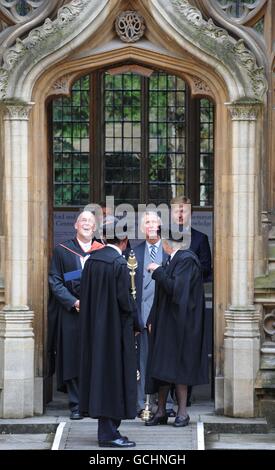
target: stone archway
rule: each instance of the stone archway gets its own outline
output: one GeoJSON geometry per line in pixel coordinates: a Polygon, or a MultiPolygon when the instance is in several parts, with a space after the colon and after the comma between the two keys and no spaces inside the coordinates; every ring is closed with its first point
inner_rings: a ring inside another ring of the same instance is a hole
{"type": "Polygon", "coordinates": [[[232,416],[254,416],[254,394],[253,379],[258,367],[255,353],[259,348],[258,315],[253,305],[253,253],[255,217],[254,194],[256,183],[256,129],[259,110],[267,86],[262,69],[258,68],[254,57],[245,47],[242,41],[236,42],[226,31],[203,19],[201,13],[185,0],[153,0],[149,3],[142,0],[136,2],[150,28],[145,42],[131,45],[115,45],[111,42],[114,34],[110,29],[116,14],[129,3],[122,0],[74,0],[60,10],[55,21],[48,20],[7,51],[4,64],[0,71],[0,95],[4,111],[5,133],[6,241],[6,304],[0,315],[1,328],[0,339],[6,359],[15,342],[29,352],[20,368],[25,372],[12,383],[7,371],[3,370],[3,385],[0,415],[5,417],[26,416],[42,410],[42,362],[43,328],[47,282],[46,240],[47,236],[47,155],[45,103],[49,96],[66,90],[73,78],[80,74],[107,64],[128,61],[161,66],[165,69],[180,73],[189,83],[194,93],[210,94],[216,100],[217,122],[224,125],[216,131],[215,208],[215,265],[216,279],[222,280],[215,288],[216,409],[232,416]],[[10,392],[12,386],[31,391],[26,402],[26,392],[22,395],[16,406],[10,392]],[[34,358],[33,327],[35,332],[35,368],[38,372],[32,387],[34,358]],[[105,46],[98,50],[99,34],[104,32],[105,46]],[[19,213],[20,232],[11,223],[19,213]],[[161,38],[160,31],[166,34],[165,40],[161,38]]]}

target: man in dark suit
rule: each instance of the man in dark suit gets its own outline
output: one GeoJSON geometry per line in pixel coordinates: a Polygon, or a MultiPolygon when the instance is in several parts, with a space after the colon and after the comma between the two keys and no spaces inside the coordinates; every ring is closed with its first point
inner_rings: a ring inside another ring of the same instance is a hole
{"type": "Polygon", "coordinates": [[[185,232],[191,229],[191,238],[190,249],[196,254],[199,259],[201,265],[203,276],[204,283],[211,280],[211,252],[209,242],[207,235],[191,227],[191,211],[192,213],[191,200],[184,196],[178,196],[180,197],[173,198],[170,203],[171,205],[171,223],[176,225],[180,231],[185,232]]]}
{"type": "Polygon", "coordinates": [[[50,291],[48,309],[48,353],[51,360],[51,368],[49,375],[53,374],[56,366],[57,389],[68,392],[69,405],[71,412],[70,419],[81,419],[82,417],[79,411],[78,382],[79,354],[79,315],[80,303],[79,299],[80,291],[80,278],[85,262],[90,257],[91,245],[94,232],[96,227],[94,215],[88,211],[83,211],[78,217],[75,224],[76,236],[72,239],[65,242],[55,247],[49,271],[49,283],[50,291]]]}
{"type": "MultiPolygon", "coordinates": [[[[196,254],[200,262],[203,278],[203,282],[208,282],[212,280],[211,255],[211,251],[207,235],[191,227],[191,212],[192,214],[191,200],[185,196],[179,196],[174,198],[170,201],[171,209],[171,225],[175,224],[181,232],[183,232],[191,234],[190,246],[190,250],[196,254]]],[[[189,386],[187,396],[187,406],[191,405],[192,386],[189,386]]]]}
{"type": "MultiPolygon", "coordinates": [[[[140,378],[137,387],[137,413],[140,417],[145,405],[145,377],[148,352],[148,343],[147,320],[153,303],[155,288],[155,282],[152,278],[151,273],[148,272],[147,267],[153,260],[159,264],[165,263],[168,257],[162,248],[162,244],[160,236],[160,230],[161,220],[157,213],[149,210],[142,215],[141,226],[141,231],[145,236],[145,241],[135,247],[134,251],[138,263],[138,267],[136,271],[136,276],[137,304],[141,313],[142,323],[142,330],[137,339],[139,346],[139,360],[140,378]]],[[[173,409],[173,402],[170,395],[167,404],[167,413],[171,416],[175,416],[173,409]]]]}

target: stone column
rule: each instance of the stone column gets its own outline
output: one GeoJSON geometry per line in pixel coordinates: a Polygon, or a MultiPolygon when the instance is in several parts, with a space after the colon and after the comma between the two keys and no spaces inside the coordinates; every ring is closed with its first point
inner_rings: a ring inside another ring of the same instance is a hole
{"type": "Polygon", "coordinates": [[[5,208],[4,229],[6,242],[5,247],[5,305],[0,314],[0,416],[4,418],[19,418],[33,415],[34,363],[34,339],[32,323],[33,319],[33,313],[28,306],[28,198],[28,120],[31,104],[9,102],[4,105],[4,150],[5,172],[4,176],[5,190],[5,208]]]}
{"type": "Polygon", "coordinates": [[[232,243],[231,270],[232,274],[231,281],[231,305],[225,313],[226,324],[225,329],[224,352],[225,356],[224,363],[224,415],[239,417],[253,417],[255,413],[254,383],[259,365],[259,313],[253,304],[254,292],[254,242],[255,226],[256,154],[256,127],[259,108],[258,103],[249,101],[228,104],[231,113],[232,123],[232,211],[231,217],[232,223],[231,239],[232,243]]]}

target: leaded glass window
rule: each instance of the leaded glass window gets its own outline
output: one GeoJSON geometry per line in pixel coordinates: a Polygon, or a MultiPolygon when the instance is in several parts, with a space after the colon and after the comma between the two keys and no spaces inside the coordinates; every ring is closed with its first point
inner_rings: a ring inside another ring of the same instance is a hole
{"type": "Polygon", "coordinates": [[[53,161],[54,207],[75,206],[80,206],[89,203],[90,197],[89,164],[90,166],[90,146],[89,142],[90,134],[90,112],[89,108],[90,98],[90,82],[89,75],[78,80],[74,83],[70,97],[61,97],[54,100],[52,107],[52,139],[53,161]]]}
{"type": "Polygon", "coordinates": [[[105,173],[105,191],[106,195],[113,195],[117,204],[126,202],[135,206],[139,203],[140,199],[141,173],[141,161],[142,157],[141,150],[141,107],[142,103],[141,90],[141,76],[130,73],[121,74],[113,76],[107,73],[104,76],[104,110],[105,146],[104,151],[105,173]]]}
{"type": "Polygon", "coordinates": [[[67,208],[82,207],[91,202],[97,202],[110,195],[114,196],[115,204],[128,203],[136,207],[140,203],[168,203],[172,197],[184,194],[190,196],[194,206],[213,206],[214,105],[207,99],[192,99],[189,89],[183,78],[155,70],[149,77],[133,73],[113,73],[111,69],[82,77],[73,84],[70,97],[56,97],[52,103],[52,144],[53,166],[54,208],[67,208]]]}
{"type": "Polygon", "coordinates": [[[214,190],[213,185],[214,153],[214,107],[212,102],[207,99],[201,99],[200,102],[200,174],[199,178],[200,182],[200,206],[211,206],[213,203],[214,190]]]}
{"type": "Polygon", "coordinates": [[[165,73],[157,72],[152,75],[149,80],[149,163],[148,168],[149,202],[158,204],[162,202],[166,202],[177,195],[185,193],[185,169],[186,147],[185,95],[185,82],[179,77],[168,75],[165,73]]]}

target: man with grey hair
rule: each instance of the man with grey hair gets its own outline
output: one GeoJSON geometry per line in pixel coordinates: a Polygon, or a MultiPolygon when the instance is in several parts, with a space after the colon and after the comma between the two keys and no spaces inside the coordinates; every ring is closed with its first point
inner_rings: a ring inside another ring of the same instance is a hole
{"type": "MultiPolygon", "coordinates": [[[[50,290],[48,310],[48,354],[51,360],[51,365],[49,375],[53,374],[56,368],[57,389],[68,392],[69,407],[71,411],[70,418],[74,420],[82,418],[79,409],[78,382],[79,354],[79,317],[80,303],[79,299],[80,289],[80,279],[83,267],[90,254],[94,234],[96,227],[95,216],[89,211],[83,211],[78,216],[74,226],[77,235],[72,239],[60,244],[55,247],[49,271],[49,284],[50,290]]],[[[96,248],[101,245],[95,241],[96,248]]]]}
{"type": "Polygon", "coordinates": [[[175,387],[178,406],[177,415],[173,424],[176,428],[188,425],[190,419],[186,411],[187,385],[192,385],[208,383],[208,366],[206,350],[205,317],[205,307],[203,285],[203,278],[199,261],[197,257],[191,250],[185,249],[184,234],[169,233],[169,239],[162,240],[164,250],[169,256],[166,266],[160,266],[154,262],[149,264],[148,268],[152,273],[152,277],[156,283],[154,302],[147,322],[150,333],[146,383],[146,393],[153,393],[158,392],[158,409],[150,421],[145,424],[149,426],[161,424],[167,424],[167,416],[165,412],[166,399],[171,386],[175,387]]]}
{"type": "MultiPolygon", "coordinates": [[[[137,339],[139,350],[139,363],[140,377],[137,386],[137,413],[138,417],[142,417],[142,413],[145,407],[145,376],[148,351],[148,340],[147,321],[153,302],[155,290],[155,282],[147,268],[149,264],[153,261],[159,264],[165,263],[168,257],[162,247],[162,242],[160,236],[161,220],[157,212],[152,210],[147,210],[142,214],[141,223],[141,231],[145,237],[145,241],[138,245],[134,250],[138,265],[136,272],[136,276],[137,304],[141,313],[143,327],[140,334],[137,339]]],[[[176,416],[173,407],[173,401],[170,395],[167,404],[167,414],[170,416],[176,416]]]]}

